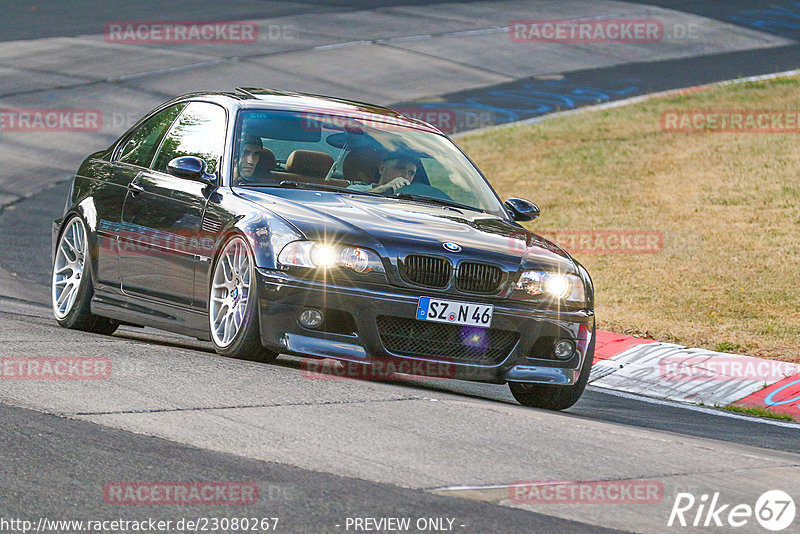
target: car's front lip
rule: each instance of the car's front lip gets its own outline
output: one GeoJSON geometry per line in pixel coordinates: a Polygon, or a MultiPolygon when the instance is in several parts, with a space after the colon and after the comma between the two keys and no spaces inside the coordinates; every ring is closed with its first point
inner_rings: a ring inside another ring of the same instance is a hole
{"type": "Polygon", "coordinates": [[[268,347],[286,353],[303,356],[326,357],[355,362],[370,363],[387,359],[415,362],[437,362],[448,366],[451,378],[491,382],[507,381],[567,385],[575,384],[585,355],[580,352],[567,362],[527,358],[534,343],[542,335],[569,335],[577,340],[582,326],[591,331],[594,316],[589,310],[575,311],[537,310],[524,303],[502,299],[464,296],[463,300],[480,300],[494,305],[493,328],[520,331],[520,338],[505,359],[495,364],[477,363],[400,355],[388,351],[381,341],[376,322],[378,315],[414,318],[420,296],[436,296],[434,291],[414,293],[390,286],[351,287],[299,278],[285,271],[259,269],[257,278],[262,342],[268,347]],[[299,311],[307,307],[335,309],[350,312],[355,321],[357,336],[322,332],[301,327],[296,320],[299,311]]]}

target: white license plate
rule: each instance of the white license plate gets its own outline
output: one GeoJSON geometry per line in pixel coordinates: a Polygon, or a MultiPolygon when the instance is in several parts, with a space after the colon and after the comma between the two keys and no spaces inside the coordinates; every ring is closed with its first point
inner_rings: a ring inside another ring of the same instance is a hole
{"type": "Polygon", "coordinates": [[[489,305],[442,300],[428,297],[420,297],[416,317],[416,319],[453,324],[475,326],[488,328],[491,324],[493,311],[493,306],[489,305]]]}

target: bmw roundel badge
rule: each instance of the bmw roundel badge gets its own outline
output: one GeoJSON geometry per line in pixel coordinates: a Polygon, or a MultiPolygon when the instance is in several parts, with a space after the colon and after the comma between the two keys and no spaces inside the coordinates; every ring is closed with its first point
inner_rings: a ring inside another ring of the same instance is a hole
{"type": "Polygon", "coordinates": [[[443,247],[447,250],[451,252],[460,252],[462,249],[462,247],[455,243],[448,242],[444,243],[443,242],[443,247]]]}

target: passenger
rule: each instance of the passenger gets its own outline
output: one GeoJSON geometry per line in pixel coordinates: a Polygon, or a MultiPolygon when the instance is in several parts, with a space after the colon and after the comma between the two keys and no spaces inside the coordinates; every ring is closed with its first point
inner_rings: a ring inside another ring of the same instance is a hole
{"type": "Polygon", "coordinates": [[[234,163],[234,172],[233,183],[235,184],[244,181],[252,180],[263,146],[261,138],[253,135],[245,135],[241,140],[238,157],[234,163]]]}
{"type": "Polygon", "coordinates": [[[395,192],[401,188],[409,185],[413,180],[417,170],[417,165],[414,158],[405,155],[397,154],[389,154],[383,160],[378,169],[378,182],[374,184],[351,184],[347,189],[362,191],[367,191],[375,193],[383,193],[390,190],[395,192]]]}

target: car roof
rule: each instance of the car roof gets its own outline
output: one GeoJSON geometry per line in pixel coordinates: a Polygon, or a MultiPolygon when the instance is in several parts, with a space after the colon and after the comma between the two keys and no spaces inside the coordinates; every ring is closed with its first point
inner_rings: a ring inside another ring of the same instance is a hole
{"type": "Polygon", "coordinates": [[[440,130],[425,122],[404,115],[391,109],[377,105],[327,96],[270,89],[247,87],[237,87],[234,92],[203,93],[195,93],[184,95],[178,99],[210,97],[216,100],[221,96],[237,101],[237,107],[244,109],[263,109],[293,111],[299,111],[344,116],[356,119],[387,123],[442,134],[440,130]]]}

